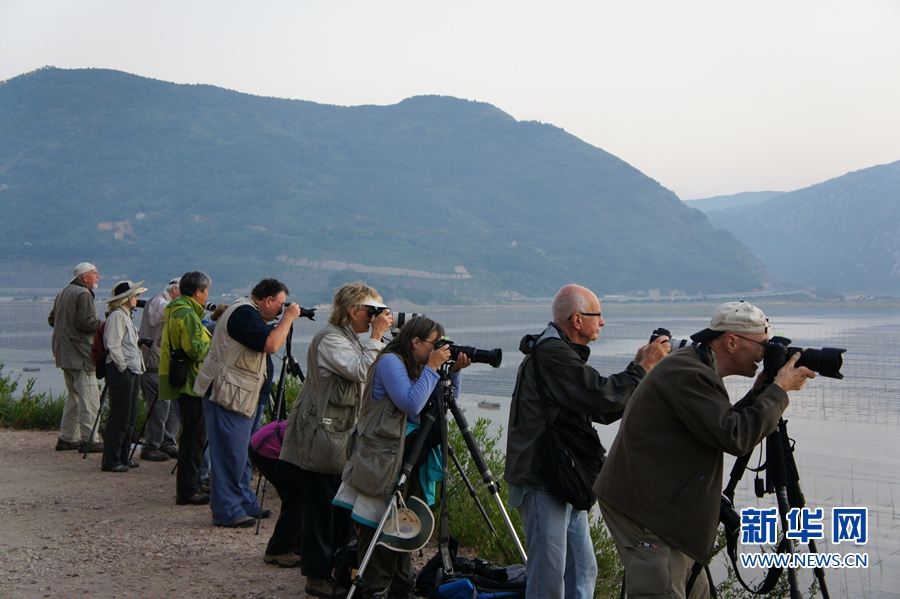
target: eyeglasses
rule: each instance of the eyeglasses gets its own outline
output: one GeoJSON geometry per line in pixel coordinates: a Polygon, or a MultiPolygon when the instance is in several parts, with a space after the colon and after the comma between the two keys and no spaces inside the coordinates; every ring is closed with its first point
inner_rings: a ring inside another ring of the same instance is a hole
{"type": "Polygon", "coordinates": [[[756,344],[765,349],[768,345],[768,341],[764,342],[757,341],[743,336],[732,333],[734,336],[748,341],[752,343],[756,344]]]}
{"type": "Polygon", "coordinates": [[[437,347],[437,343],[441,340],[430,341],[426,339],[423,339],[419,338],[420,341],[431,344],[436,350],[437,347]]]}
{"type": "MultiPolygon", "coordinates": [[[[576,314],[580,314],[583,316],[591,316],[602,317],[602,312],[592,313],[579,312],[576,314]]],[[[570,321],[575,314],[574,314],[568,318],[570,321]]]]}

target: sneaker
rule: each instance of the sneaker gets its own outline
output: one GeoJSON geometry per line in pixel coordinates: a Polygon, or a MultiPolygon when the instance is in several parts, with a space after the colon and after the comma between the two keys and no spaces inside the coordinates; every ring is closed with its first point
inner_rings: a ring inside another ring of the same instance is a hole
{"type": "Polygon", "coordinates": [[[263,559],[265,563],[269,564],[276,565],[282,568],[289,568],[298,567],[300,564],[300,556],[293,553],[285,553],[287,554],[273,555],[266,554],[263,559]]]}
{"type": "Polygon", "coordinates": [[[138,462],[132,461],[128,461],[127,464],[130,468],[136,468],[140,466],[140,463],[138,462]]]}
{"type": "Polygon", "coordinates": [[[122,464],[118,464],[110,467],[101,466],[101,470],[106,472],[110,472],[121,473],[129,471],[129,467],[122,464]]]}
{"type": "Polygon", "coordinates": [[[341,599],[346,596],[348,590],[339,586],[332,578],[324,579],[319,579],[308,577],[306,579],[305,593],[307,594],[326,599],[336,598],[341,599]]]}
{"type": "Polygon", "coordinates": [[[72,442],[66,441],[61,438],[58,438],[58,441],[55,447],[56,452],[57,451],[76,450],[80,448],[81,444],[80,442],[72,442]]]}
{"type": "Polygon", "coordinates": [[[169,458],[174,459],[178,459],[178,448],[175,446],[167,446],[165,447],[161,447],[159,451],[160,451],[164,454],[166,454],[169,458]]]}
{"type": "Polygon", "coordinates": [[[85,442],[87,441],[82,441],[79,446],[78,451],[81,453],[102,453],[104,450],[104,445],[102,441],[98,441],[91,443],[85,442]]]}
{"type": "Polygon", "coordinates": [[[210,498],[209,494],[197,493],[189,497],[185,498],[178,497],[176,500],[176,505],[206,505],[210,503],[210,498]]]}
{"type": "Polygon", "coordinates": [[[270,518],[273,514],[272,510],[268,509],[264,509],[257,513],[258,514],[254,514],[251,516],[261,519],[266,519],[270,518]]]}
{"type": "Polygon", "coordinates": [[[169,460],[170,456],[163,452],[157,449],[153,448],[145,448],[141,450],[140,459],[144,461],[160,462],[169,460]]]}

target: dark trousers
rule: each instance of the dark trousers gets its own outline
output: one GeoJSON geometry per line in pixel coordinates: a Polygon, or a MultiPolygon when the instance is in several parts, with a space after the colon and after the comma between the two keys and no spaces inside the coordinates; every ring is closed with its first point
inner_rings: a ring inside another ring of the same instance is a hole
{"type": "Polygon", "coordinates": [[[106,377],[109,400],[109,410],[104,432],[104,447],[102,465],[103,469],[109,469],[119,465],[127,465],[132,437],[134,431],[140,388],[139,384],[140,376],[126,369],[125,373],[120,373],[113,363],[107,364],[106,377]]]}
{"type": "MultiPolygon", "coordinates": [[[[365,599],[369,599],[387,588],[389,597],[407,597],[412,591],[415,585],[414,572],[410,553],[393,551],[383,546],[376,546],[368,563],[359,588],[361,596],[365,599]]],[[[365,525],[360,525],[358,555],[360,565],[374,538],[375,529],[365,525]]],[[[403,498],[407,499],[412,496],[422,497],[419,475],[420,467],[414,467],[404,487],[403,498]]]]}
{"type": "Polygon", "coordinates": [[[176,492],[179,499],[187,499],[200,492],[200,464],[207,438],[206,429],[206,422],[203,411],[202,398],[185,394],[181,394],[178,399],[182,428],[182,433],[179,440],[177,465],[176,492]]]}
{"type": "Polygon", "coordinates": [[[280,515],[266,549],[266,555],[280,555],[290,553],[299,553],[298,546],[301,531],[302,515],[302,472],[300,468],[293,464],[282,460],[265,457],[251,450],[250,459],[260,472],[275,489],[281,500],[280,515]]]}
{"type": "Polygon", "coordinates": [[[334,506],[332,502],[341,481],[341,475],[324,474],[300,469],[302,493],[302,522],[300,542],[301,571],[304,576],[313,578],[324,579],[331,577],[334,564],[333,554],[336,549],[347,542],[351,529],[351,518],[348,510],[334,506]]]}

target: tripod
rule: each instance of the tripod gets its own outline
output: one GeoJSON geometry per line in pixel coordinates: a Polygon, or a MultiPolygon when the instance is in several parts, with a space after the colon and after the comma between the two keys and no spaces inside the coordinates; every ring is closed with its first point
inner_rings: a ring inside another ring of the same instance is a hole
{"type": "MultiPolygon", "coordinates": [[[[451,455],[459,473],[495,539],[499,541],[499,537],[455,454],[451,453],[448,442],[446,414],[448,408],[452,413],[472,458],[491,494],[495,499],[507,527],[523,560],[527,560],[526,554],[499,495],[499,490],[478,446],[473,434],[455,399],[449,375],[450,363],[445,363],[439,370],[441,391],[438,395],[437,401],[430,409],[426,406],[412,449],[406,452],[398,480],[392,492],[390,501],[381,518],[347,596],[351,599],[356,589],[362,581],[363,575],[391,513],[396,511],[402,500],[403,491],[430,431],[437,423],[441,437],[443,476],[441,497],[440,552],[445,573],[454,571],[448,547],[449,537],[449,520],[445,504],[447,456],[451,455]]],[[[391,401],[387,397],[381,401],[391,401]]]]}
{"type": "MultiPolygon", "coordinates": [[[[788,435],[786,421],[781,417],[775,430],[766,438],[766,463],[754,472],[766,469],[766,479],[764,488],[762,479],[756,478],[756,495],[760,498],[769,493],[775,493],[783,537],[777,548],[778,553],[794,553],[793,541],[785,534],[789,530],[787,516],[792,508],[802,508],[806,505],[799,481],[799,474],[793,454],[795,450],[788,435]]],[[[737,561],[737,546],[740,528],[735,526],[731,531],[726,525],[728,554],[735,574],[742,586],[750,592],[756,594],[767,594],[773,590],[782,572],[781,568],[771,567],[764,581],[758,589],[751,589],[741,577],[737,561]]],[[[738,458],[733,466],[728,484],[723,492],[724,497],[733,503],[735,490],[746,469],[753,451],[747,454],[738,458]]],[[[799,590],[796,569],[788,568],[788,577],[791,599],[800,599],[801,595],[799,590]]],[[[815,567],[814,572],[824,599],[829,599],[830,595],[825,580],[824,568],[815,567]]],[[[815,540],[810,538],[807,543],[810,553],[817,553],[815,540]]],[[[775,378],[769,377],[760,390],[761,393],[775,378]]]]}
{"type": "MultiPolygon", "coordinates": [[[[294,358],[291,353],[293,329],[293,323],[289,329],[285,344],[285,349],[274,403],[270,403],[271,417],[276,420],[282,420],[286,419],[285,385],[286,377],[288,373],[299,378],[301,383],[305,382],[305,377],[299,364],[294,358]]],[[[261,473],[257,485],[256,494],[259,498],[260,512],[262,515],[268,481],[261,473]],[[260,496],[260,485],[262,491],[260,496]]],[[[257,518],[255,535],[259,535],[261,518],[257,518]]]]}
{"type": "Polygon", "coordinates": [[[95,435],[97,431],[102,412],[103,404],[109,388],[104,384],[101,394],[96,418],[94,422],[89,440],[88,440],[83,452],[82,459],[86,459],[91,445],[93,444],[95,435]]]}

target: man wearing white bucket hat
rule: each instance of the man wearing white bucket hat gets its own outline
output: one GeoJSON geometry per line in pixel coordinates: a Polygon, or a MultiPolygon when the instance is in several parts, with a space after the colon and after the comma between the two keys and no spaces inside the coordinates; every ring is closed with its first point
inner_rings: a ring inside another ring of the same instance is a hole
{"type": "Polygon", "coordinates": [[[95,266],[87,262],[82,262],[75,267],[72,280],[57,296],[48,318],[48,324],[53,328],[52,349],[57,368],[62,369],[68,393],[60,424],[60,434],[56,447],[57,451],[81,449],[85,451],[97,452],[102,451],[102,444],[91,439],[92,427],[99,408],[100,400],[94,364],[91,355],[93,337],[101,322],[96,312],[94,292],[100,277],[95,266]]]}
{"type": "Polygon", "coordinates": [[[108,304],[110,311],[105,325],[103,338],[104,346],[108,350],[106,376],[109,393],[109,413],[104,432],[104,449],[101,470],[122,473],[139,464],[129,460],[129,451],[134,429],[140,390],[140,378],[144,371],[143,357],[138,344],[138,334],[132,318],[132,311],[136,305],[140,294],[148,290],[142,286],[144,281],[135,284],[130,281],[122,281],[113,287],[108,304]]]}

